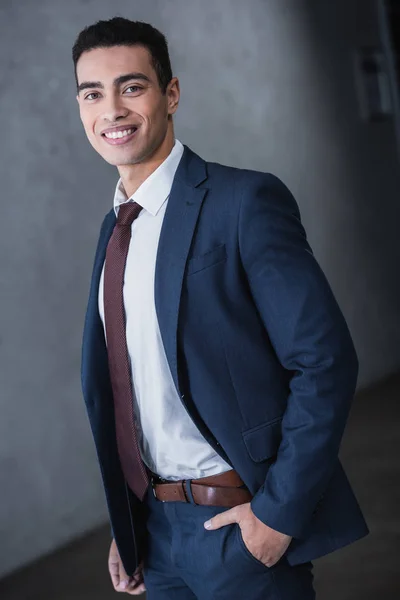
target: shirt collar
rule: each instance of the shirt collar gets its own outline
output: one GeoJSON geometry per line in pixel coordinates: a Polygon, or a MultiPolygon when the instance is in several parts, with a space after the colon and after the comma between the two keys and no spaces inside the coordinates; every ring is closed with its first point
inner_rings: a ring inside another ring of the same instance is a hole
{"type": "Polygon", "coordinates": [[[169,155],[158,167],[139,187],[128,199],[120,177],[117,183],[114,196],[114,210],[117,217],[118,211],[120,205],[127,202],[135,201],[151,214],[155,216],[169,196],[176,171],[184,151],[184,146],[179,140],[175,139],[174,145],[169,155]]]}

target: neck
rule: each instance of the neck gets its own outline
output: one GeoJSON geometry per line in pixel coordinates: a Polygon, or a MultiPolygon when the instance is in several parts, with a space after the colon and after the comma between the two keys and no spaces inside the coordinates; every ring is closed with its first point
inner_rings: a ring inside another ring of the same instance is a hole
{"type": "Polygon", "coordinates": [[[119,175],[128,198],[133,195],[140,186],[165,160],[169,155],[175,143],[174,133],[172,127],[168,127],[166,136],[158,148],[150,155],[146,157],[141,161],[135,164],[118,166],[119,175]]]}

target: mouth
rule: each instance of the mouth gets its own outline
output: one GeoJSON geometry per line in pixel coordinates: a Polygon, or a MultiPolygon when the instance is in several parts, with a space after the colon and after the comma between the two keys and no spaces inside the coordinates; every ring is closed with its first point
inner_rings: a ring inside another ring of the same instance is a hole
{"type": "Polygon", "coordinates": [[[102,138],[110,145],[121,145],[129,143],[134,137],[138,129],[137,127],[131,127],[122,131],[110,132],[101,134],[102,138]]]}

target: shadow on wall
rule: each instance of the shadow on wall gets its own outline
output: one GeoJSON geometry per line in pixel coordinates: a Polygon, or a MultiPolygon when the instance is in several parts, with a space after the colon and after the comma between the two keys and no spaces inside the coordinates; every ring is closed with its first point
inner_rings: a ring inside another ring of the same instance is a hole
{"type": "Polygon", "coordinates": [[[326,106],[320,109],[324,113],[327,172],[324,188],[320,190],[322,210],[317,212],[318,232],[315,237],[323,236],[332,243],[319,242],[322,252],[318,257],[329,278],[351,326],[360,360],[360,385],[364,386],[399,369],[398,348],[400,341],[400,280],[396,274],[400,258],[399,230],[400,214],[400,168],[396,145],[394,119],[373,122],[363,121],[357,91],[355,67],[355,53],[364,46],[382,46],[379,30],[377,6],[375,0],[367,0],[363,5],[363,12],[357,2],[310,3],[309,26],[315,47],[316,66],[326,98],[326,106]],[[380,349],[372,362],[371,353],[375,347],[380,349]],[[334,263],[342,265],[340,269],[334,268],[334,263]]]}

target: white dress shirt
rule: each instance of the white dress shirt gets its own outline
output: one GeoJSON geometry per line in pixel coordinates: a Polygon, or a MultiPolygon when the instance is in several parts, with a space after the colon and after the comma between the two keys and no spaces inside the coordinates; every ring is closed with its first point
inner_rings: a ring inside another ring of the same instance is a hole
{"type": "MultiPolygon", "coordinates": [[[[174,480],[198,478],[223,472],[232,468],[217,454],[200,432],[188,414],[175,387],[164,350],[155,309],[154,290],[155,262],[160,233],[175,173],[182,156],[184,148],[180,140],[176,140],[172,151],[159,167],[145,180],[131,197],[127,197],[120,178],[117,184],[114,199],[114,209],[117,216],[119,205],[133,200],[144,208],[131,226],[131,236],[126,265],[123,292],[126,321],[126,338],[132,373],[134,409],[138,419],[138,441],[143,460],[151,470],[166,479],[174,480]]],[[[104,287],[104,264],[99,287],[98,305],[105,332],[103,291],[104,287]]]]}

